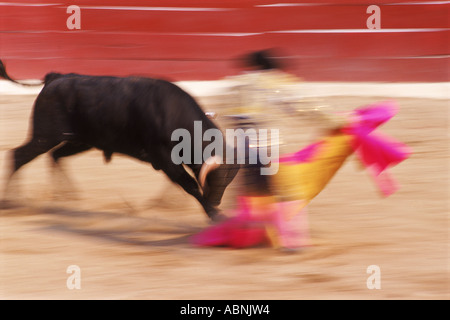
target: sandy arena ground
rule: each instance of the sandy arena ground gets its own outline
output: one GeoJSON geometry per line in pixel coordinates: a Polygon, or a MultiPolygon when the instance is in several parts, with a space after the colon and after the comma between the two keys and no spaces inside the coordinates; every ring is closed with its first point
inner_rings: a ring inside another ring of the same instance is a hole
{"type": "MultiPolygon", "coordinates": [[[[334,179],[309,207],[309,217],[313,246],[291,255],[264,247],[236,250],[224,248],[196,248],[189,243],[189,237],[208,226],[208,220],[196,201],[149,166],[126,157],[114,156],[111,164],[105,165],[100,151],[92,151],[67,159],[67,169],[78,191],[78,200],[53,200],[49,158],[43,155],[21,170],[21,197],[24,207],[0,210],[0,299],[320,299],[449,299],[449,117],[448,100],[402,99],[397,100],[401,108],[398,115],[379,130],[409,145],[414,152],[412,157],[391,171],[401,185],[400,191],[388,198],[381,197],[367,173],[361,170],[353,155],[334,179]],[[78,265],[81,271],[81,289],[69,290],[66,284],[69,275],[66,271],[69,265],[78,265]],[[381,289],[367,289],[367,268],[372,265],[380,266],[381,289]]],[[[30,114],[35,95],[16,96],[0,96],[0,192],[5,184],[7,151],[21,144],[27,135],[30,114]]],[[[378,98],[328,97],[323,102],[348,109],[382,100],[378,98]]],[[[235,186],[227,191],[222,208],[232,208],[235,186]]],[[[211,100],[203,101],[205,108],[220,112],[220,105],[211,100]]]]}

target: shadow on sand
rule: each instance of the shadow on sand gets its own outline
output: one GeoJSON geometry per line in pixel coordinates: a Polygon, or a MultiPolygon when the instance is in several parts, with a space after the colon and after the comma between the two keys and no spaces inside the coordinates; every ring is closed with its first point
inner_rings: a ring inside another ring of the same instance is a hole
{"type": "Polygon", "coordinates": [[[50,205],[48,206],[33,206],[16,203],[3,202],[0,206],[0,217],[6,218],[11,217],[37,217],[31,222],[39,227],[38,228],[47,232],[59,232],[70,233],[128,245],[139,246],[166,247],[189,244],[190,237],[201,230],[206,224],[202,226],[177,221],[175,217],[161,217],[158,215],[145,217],[141,216],[131,215],[122,211],[99,211],[77,210],[66,207],[50,205]]]}

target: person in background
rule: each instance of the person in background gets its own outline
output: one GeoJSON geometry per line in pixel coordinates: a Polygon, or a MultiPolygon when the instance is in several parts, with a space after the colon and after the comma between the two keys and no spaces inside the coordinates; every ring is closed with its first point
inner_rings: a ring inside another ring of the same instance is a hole
{"type": "MultiPolygon", "coordinates": [[[[311,141],[312,137],[325,128],[327,134],[346,123],[346,119],[333,115],[329,115],[320,107],[306,103],[299,91],[300,79],[289,73],[284,71],[282,66],[275,57],[276,53],[272,50],[264,50],[249,53],[242,58],[244,72],[232,79],[236,84],[233,88],[233,105],[227,113],[234,115],[236,122],[235,127],[246,129],[277,129],[279,133],[278,145],[271,144],[272,140],[262,140],[259,136],[257,141],[249,141],[247,148],[268,148],[270,154],[273,148],[277,148],[280,155],[290,154],[299,150],[302,146],[311,141]]],[[[260,175],[262,165],[258,158],[257,164],[250,164],[246,161],[241,174],[242,180],[239,201],[239,207],[254,220],[264,223],[268,235],[273,246],[278,248],[293,249],[309,245],[309,235],[305,201],[298,187],[299,183],[299,173],[294,171],[292,166],[281,163],[277,174],[273,175],[260,175]]]]}

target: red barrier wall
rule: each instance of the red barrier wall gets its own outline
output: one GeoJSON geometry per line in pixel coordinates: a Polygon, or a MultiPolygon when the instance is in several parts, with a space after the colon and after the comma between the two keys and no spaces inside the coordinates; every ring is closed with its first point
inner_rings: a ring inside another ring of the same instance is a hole
{"type": "Polygon", "coordinates": [[[351,2],[337,1],[301,3],[297,1],[239,0],[218,1],[204,0],[161,0],[151,1],[139,0],[125,1],[89,0],[68,2],[53,0],[33,0],[25,2],[9,1],[0,3],[0,57],[5,63],[10,74],[17,78],[41,78],[49,71],[118,75],[135,74],[168,78],[172,80],[212,80],[238,73],[235,58],[251,50],[277,47],[290,71],[309,81],[448,81],[449,52],[448,47],[450,1],[431,1],[379,0],[372,2],[357,0],[351,2]],[[374,4],[381,8],[381,30],[367,30],[366,22],[370,14],[366,13],[367,7],[374,4]],[[81,30],[67,30],[66,21],[71,14],[66,12],[68,5],[78,5],[81,9],[81,30]]]}

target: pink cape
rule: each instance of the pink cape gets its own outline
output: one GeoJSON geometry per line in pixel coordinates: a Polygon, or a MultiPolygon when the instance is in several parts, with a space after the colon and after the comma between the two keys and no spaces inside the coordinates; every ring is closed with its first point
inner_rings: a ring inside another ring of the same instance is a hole
{"type": "Polygon", "coordinates": [[[391,119],[397,112],[397,105],[393,102],[386,102],[355,109],[356,120],[341,130],[353,137],[352,146],[358,157],[365,167],[369,171],[380,190],[386,196],[393,194],[398,188],[396,182],[389,174],[387,170],[391,167],[399,163],[408,158],[411,152],[407,146],[391,138],[378,133],[373,132],[377,127],[391,119]]]}
{"type": "Polygon", "coordinates": [[[279,162],[282,163],[303,163],[311,161],[320,150],[322,143],[323,142],[319,141],[308,146],[295,153],[283,155],[281,156],[279,162]]]}

